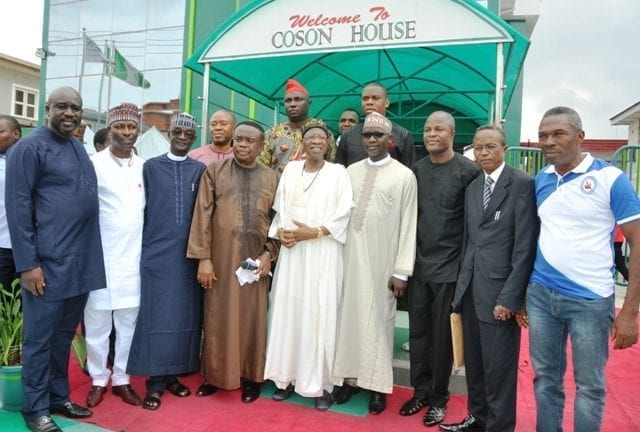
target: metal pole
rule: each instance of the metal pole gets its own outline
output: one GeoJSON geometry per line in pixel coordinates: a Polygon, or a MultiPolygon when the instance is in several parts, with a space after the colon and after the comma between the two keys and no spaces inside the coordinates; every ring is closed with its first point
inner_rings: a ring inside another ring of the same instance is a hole
{"type": "Polygon", "coordinates": [[[274,127],[277,125],[278,121],[279,102],[277,99],[274,104],[273,120],[273,124],[272,127],[274,127]]]}
{"type": "Polygon", "coordinates": [[[82,89],[83,77],[85,69],[86,46],[86,30],[84,27],[82,30],[82,46],[83,44],[82,53],[81,69],[80,73],[78,87],[78,92],[82,97],[82,89]]]}
{"type": "Polygon", "coordinates": [[[111,101],[112,81],[112,77],[114,70],[115,49],[115,45],[111,39],[109,54],[109,67],[108,82],[107,105],[107,111],[111,106],[111,101]]]}
{"type": "Polygon", "coordinates": [[[201,139],[201,147],[207,146],[207,128],[204,126],[208,124],[208,113],[209,95],[210,73],[211,64],[208,62],[204,64],[203,83],[203,87],[201,119],[202,128],[201,139]]]}
{"type": "Polygon", "coordinates": [[[501,126],[504,121],[502,116],[503,108],[504,80],[504,66],[503,43],[499,42],[496,46],[496,78],[495,99],[494,124],[500,126],[501,126]]]}
{"type": "MultiPolygon", "coordinates": [[[[109,63],[103,63],[102,72],[100,81],[98,103],[97,124],[100,125],[102,124],[101,119],[102,121],[102,102],[103,88],[105,72],[106,68],[108,74],[108,68],[110,67],[109,63]]],[[[105,52],[109,54],[108,47],[108,43],[105,39],[105,52]]],[[[105,123],[106,126],[106,120],[105,123]]]]}

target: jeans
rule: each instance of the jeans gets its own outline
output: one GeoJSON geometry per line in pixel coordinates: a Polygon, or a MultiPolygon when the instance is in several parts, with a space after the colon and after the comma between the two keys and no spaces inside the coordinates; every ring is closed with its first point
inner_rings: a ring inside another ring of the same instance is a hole
{"type": "Polygon", "coordinates": [[[608,357],[608,340],[614,316],[614,294],[607,298],[593,300],[570,297],[536,283],[531,283],[528,288],[526,305],[529,319],[530,347],[530,354],[535,374],[534,386],[537,409],[537,432],[551,432],[562,431],[562,418],[565,399],[563,378],[566,368],[566,353],[567,337],[571,338],[576,393],[574,407],[574,430],[584,432],[599,431],[602,421],[605,397],[605,383],[604,370],[608,357]]]}

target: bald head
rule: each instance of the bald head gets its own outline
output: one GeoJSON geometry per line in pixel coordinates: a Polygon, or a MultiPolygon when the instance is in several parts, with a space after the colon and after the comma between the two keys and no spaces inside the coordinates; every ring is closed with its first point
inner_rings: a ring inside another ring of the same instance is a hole
{"type": "Polygon", "coordinates": [[[79,93],[73,88],[69,86],[63,86],[55,89],[51,91],[47,100],[47,104],[50,104],[52,100],[57,99],[63,96],[71,97],[72,95],[78,98],[82,104],[82,99],[79,93]]]}
{"type": "Polygon", "coordinates": [[[48,126],[51,131],[57,135],[65,139],[71,138],[76,130],[81,125],[82,107],[82,99],[79,93],[74,89],[66,86],[54,89],[49,96],[45,108],[48,119],[48,126]]]}
{"type": "Polygon", "coordinates": [[[453,148],[453,142],[455,134],[455,121],[452,115],[443,111],[434,111],[426,120],[423,131],[423,138],[425,147],[428,152],[432,162],[437,163],[444,163],[451,159],[454,155],[453,148]]]}
{"type": "Polygon", "coordinates": [[[449,126],[451,130],[455,132],[455,120],[453,116],[449,113],[444,111],[435,111],[430,115],[428,117],[426,122],[438,120],[439,123],[443,123],[449,126]]]}
{"type": "Polygon", "coordinates": [[[236,120],[234,115],[230,112],[221,108],[212,114],[209,125],[209,130],[212,140],[212,144],[216,147],[222,150],[225,150],[231,147],[231,143],[234,129],[236,125],[236,120]]]}

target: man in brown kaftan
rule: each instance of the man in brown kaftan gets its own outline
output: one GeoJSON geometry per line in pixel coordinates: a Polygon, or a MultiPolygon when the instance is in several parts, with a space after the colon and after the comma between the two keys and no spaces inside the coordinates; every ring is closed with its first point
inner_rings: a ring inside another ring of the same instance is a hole
{"type": "Polygon", "coordinates": [[[277,245],[267,238],[270,221],[270,213],[277,185],[276,171],[255,162],[265,136],[262,127],[252,122],[242,122],[234,129],[233,144],[234,158],[217,161],[208,166],[201,179],[188,244],[187,257],[199,259],[198,280],[205,290],[204,301],[204,342],[201,371],[206,380],[196,394],[202,396],[212,394],[216,387],[228,390],[242,386],[242,401],[253,402],[259,395],[259,382],[263,381],[265,359],[268,287],[268,275],[271,264],[277,253],[277,245]],[[258,281],[240,286],[235,273],[241,262],[248,258],[258,259],[261,263],[256,271],[260,277],[258,281]]]}

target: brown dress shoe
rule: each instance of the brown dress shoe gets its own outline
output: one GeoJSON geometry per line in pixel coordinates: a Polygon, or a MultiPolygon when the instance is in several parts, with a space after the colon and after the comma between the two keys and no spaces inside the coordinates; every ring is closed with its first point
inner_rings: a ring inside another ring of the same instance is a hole
{"type": "Polygon", "coordinates": [[[124,402],[131,405],[138,406],[142,405],[142,400],[133,389],[130,384],[125,384],[127,385],[112,386],[112,393],[117,396],[121,397],[124,402]]]}
{"type": "Polygon", "coordinates": [[[95,407],[103,401],[104,394],[106,391],[106,387],[100,386],[95,386],[95,385],[91,387],[87,397],[87,406],[91,408],[95,407]]]}

